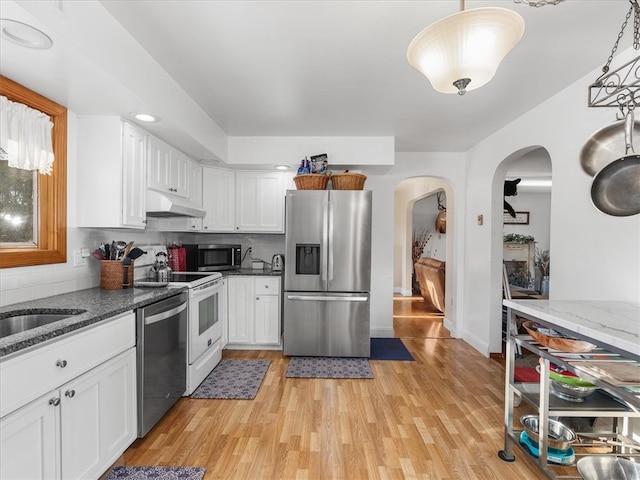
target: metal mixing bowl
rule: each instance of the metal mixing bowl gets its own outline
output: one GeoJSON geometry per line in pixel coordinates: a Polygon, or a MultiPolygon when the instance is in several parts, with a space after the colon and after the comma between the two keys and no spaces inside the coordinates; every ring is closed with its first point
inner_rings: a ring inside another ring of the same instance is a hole
{"type": "MultiPolygon", "coordinates": [[[[577,438],[576,434],[573,430],[557,420],[548,419],[548,431],[547,435],[548,441],[548,447],[554,448],[560,450],[565,450],[569,449],[571,445],[577,438]]],[[[520,417],[520,421],[524,428],[526,433],[532,441],[539,444],[539,417],[536,415],[525,415],[520,417]]]]}
{"type": "Polygon", "coordinates": [[[572,385],[551,379],[550,382],[550,391],[556,396],[561,399],[573,402],[584,402],[585,398],[593,394],[599,387],[593,386],[582,386],[572,385]]]}
{"type": "Polygon", "coordinates": [[[640,464],[619,457],[605,456],[585,456],[577,461],[577,470],[584,480],[640,480],[640,464]]]}

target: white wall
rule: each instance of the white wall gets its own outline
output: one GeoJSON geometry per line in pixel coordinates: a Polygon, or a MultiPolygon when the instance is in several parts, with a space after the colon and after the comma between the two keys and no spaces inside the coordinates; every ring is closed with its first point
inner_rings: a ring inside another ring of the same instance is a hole
{"type": "MultiPolygon", "coordinates": [[[[550,290],[550,299],[640,301],[640,220],[637,215],[632,217],[613,217],[602,214],[593,207],[590,200],[591,177],[582,171],[579,159],[580,151],[587,138],[597,129],[614,121],[616,108],[587,108],[587,87],[599,73],[594,71],[485,140],[468,152],[467,178],[471,179],[466,188],[464,253],[465,263],[460,273],[464,278],[464,321],[462,337],[482,353],[497,352],[501,350],[501,293],[500,274],[502,254],[502,183],[512,157],[520,157],[523,150],[542,146],[548,151],[551,159],[553,182],[551,203],[550,246],[553,260],[550,290]],[[482,227],[474,225],[475,215],[483,213],[487,222],[482,227]]],[[[632,51],[625,53],[628,60],[632,51]]]]}

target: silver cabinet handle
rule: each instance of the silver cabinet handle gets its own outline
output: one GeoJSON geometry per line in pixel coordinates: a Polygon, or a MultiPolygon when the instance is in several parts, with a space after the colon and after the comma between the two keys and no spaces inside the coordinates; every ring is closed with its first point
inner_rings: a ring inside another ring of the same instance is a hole
{"type": "Polygon", "coordinates": [[[61,368],[65,368],[67,365],[67,361],[65,360],[57,360],[56,365],[57,366],[61,368]]]}
{"type": "Polygon", "coordinates": [[[65,394],[66,397],[72,398],[74,397],[76,393],[75,390],[71,389],[66,391],[65,394]]]}
{"type": "Polygon", "coordinates": [[[56,397],[55,398],[51,398],[49,401],[49,404],[54,406],[58,406],[60,403],[60,398],[56,397]]]}

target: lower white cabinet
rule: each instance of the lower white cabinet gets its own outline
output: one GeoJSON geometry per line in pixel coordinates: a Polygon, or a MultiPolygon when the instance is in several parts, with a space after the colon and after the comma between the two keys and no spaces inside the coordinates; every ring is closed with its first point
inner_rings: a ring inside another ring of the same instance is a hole
{"type": "Polygon", "coordinates": [[[268,276],[229,276],[228,281],[228,348],[241,347],[245,348],[270,346],[277,348],[281,346],[281,298],[280,277],[268,276]]]}
{"type": "MultiPolygon", "coordinates": [[[[21,367],[23,378],[35,378],[28,373],[43,359],[48,364],[50,358],[57,358],[66,365],[57,369],[73,368],[76,359],[67,356],[84,344],[97,348],[96,341],[120,351],[93,368],[87,367],[75,377],[48,391],[40,391],[41,395],[0,418],[0,479],[84,479],[97,478],[107,470],[137,437],[136,388],[135,315],[129,313],[105,326],[95,327],[102,334],[97,337],[90,330],[9,360],[3,366],[8,378],[0,378],[2,389],[21,390],[27,394],[38,390],[38,386],[15,382],[13,376],[21,367]],[[127,345],[123,345],[117,342],[125,337],[127,345]]],[[[91,358],[77,358],[84,365],[91,365],[91,358]]]]}

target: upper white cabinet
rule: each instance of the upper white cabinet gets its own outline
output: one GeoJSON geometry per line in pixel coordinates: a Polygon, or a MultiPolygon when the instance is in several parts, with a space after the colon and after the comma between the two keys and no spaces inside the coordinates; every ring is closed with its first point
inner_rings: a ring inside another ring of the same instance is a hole
{"type": "Polygon", "coordinates": [[[148,187],[164,192],[171,193],[186,198],[189,196],[189,184],[191,169],[191,159],[181,152],[156,137],[150,136],[149,141],[148,174],[148,187]]]}
{"type": "Polygon", "coordinates": [[[234,172],[231,170],[202,166],[202,204],[206,214],[202,221],[202,225],[203,231],[218,232],[235,232],[235,179],[234,172]]]}
{"type": "Polygon", "coordinates": [[[75,202],[77,206],[77,219],[79,227],[128,228],[146,228],[146,161],[148,134],[117,117],[87,117],[79,116],[78,121],[77,197],[75,202]]]}
{"type": "Polygon", "coordinates": [[[279,172],[240,171],[236,173],[236,231],[247,232],[263,232],[284,233],[284,199],[285,195],[283,174],[279,172]]]}

